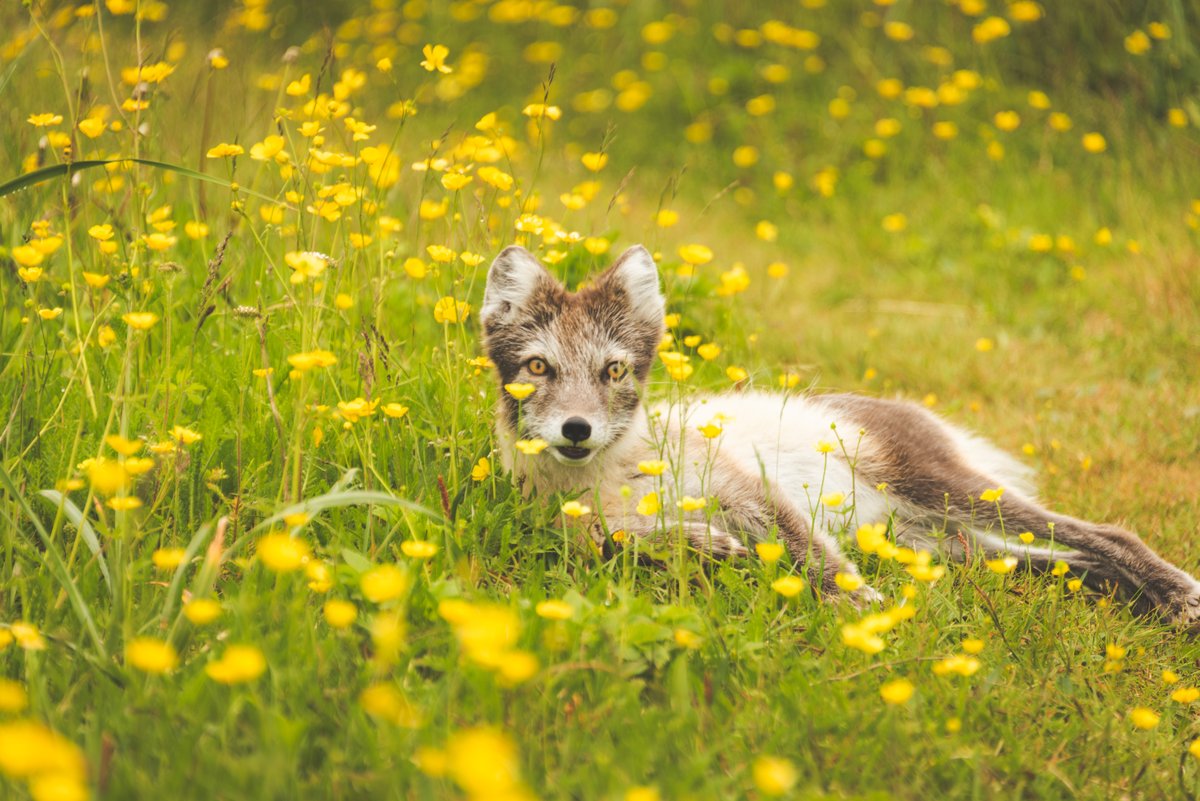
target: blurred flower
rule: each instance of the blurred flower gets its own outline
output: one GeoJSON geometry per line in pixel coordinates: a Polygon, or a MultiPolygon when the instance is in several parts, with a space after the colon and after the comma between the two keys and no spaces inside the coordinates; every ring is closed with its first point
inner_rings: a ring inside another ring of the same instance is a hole
{"type": "Polygon", "coordinates": [[[906,679],[901,678],[887,682],[880,686],[880,694],[885,703],[892,705],[902,705],[908,702],[914,693],[914,685],[906,679]]]}
{"type": "Polygon", "coordinates": [[[250,682],[262,675],[266,670],[267,666],[266,660],[261,650],[251,645],[229,645],[219,659],[206,664],[205,671],[212,680],[229,685],[250,682]]]}

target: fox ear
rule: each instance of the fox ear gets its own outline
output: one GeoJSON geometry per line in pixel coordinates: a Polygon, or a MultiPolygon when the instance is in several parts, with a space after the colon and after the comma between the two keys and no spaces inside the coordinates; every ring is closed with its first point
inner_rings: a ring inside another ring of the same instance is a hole
{"type": "Polygon", "coordinates": [[[544,288],[555,286],[557,282],[544,268],[533,254],[521,247],[513,245],[506,248],[497,256],[489,268],[483,304],[480,313],[481,322],[486,327],[503,323],[506,318],[523,309],[534,296],[544,288]]]}
{"type": "Polygon", "coordinates": [[[625,291],[626,301],[634,315],[641,320],[656,326],[661,325],[665,312],[665,300],[660,290],[658,269],[650,252],[641,245],[635,245],[626,250],[609,269],[604,277],[606,281],[615,284],[625,291]]]}

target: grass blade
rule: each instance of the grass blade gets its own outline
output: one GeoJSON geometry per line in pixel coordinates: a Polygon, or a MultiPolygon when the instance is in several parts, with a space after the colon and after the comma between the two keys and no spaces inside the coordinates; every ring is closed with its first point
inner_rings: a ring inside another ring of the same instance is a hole
{"type": "MultiPolygon", "coordinates": [[[[112,164],[131,162],[154,168],[177,173],[186,177],[228,188],[232,187],[231,182],[221,178],[203,173],[183,166],[155,160],[129,157],[125,158],[94,160],[84,160],[47,166],[6,181],[0,185],[0,198],[56,178],[68,177],[76,172],[112,164]]],[[[278,199],[239,186],[239,192],[291,208],[287,203],[281,203],[278,199]]]]}
{"type": "Polygon", "coordinates": [[[26,500],[17,489],[7,469],[0,463],[0,483],[10,493],[26,516],[31,520],[45,548],[38,553],[44,566],[53,575],[67,595],[76,614],[92,639],[101,658],[107,658],[107,650],[88,606],[48,533],[26,500]]]}
{"type": "Polygon", "coordinates": [[[61,493],[55,490],[42,490],[37,494],[57,506],[61,506],[69,522],[76,527],[88,548],[97,560],[103,578],[111,594],[112,590],[112,582],[107,562],[97,534],[85,518],[81,510],[69,499],[61,493]]]}

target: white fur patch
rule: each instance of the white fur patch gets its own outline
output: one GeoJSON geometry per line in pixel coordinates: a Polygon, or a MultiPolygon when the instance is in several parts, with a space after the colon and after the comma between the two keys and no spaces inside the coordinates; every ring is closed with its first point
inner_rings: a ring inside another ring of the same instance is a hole
{"type": "Polygon", "coordinates": [[[630,302],[631,310],[636,317],[646,321],[655,322],[662,319],[665,311],[665,301],[659,287],[658,269],[649,251],[641,245],[635,245],[625,251],[614,266],[613,277],[625,290],[630,302]]]}

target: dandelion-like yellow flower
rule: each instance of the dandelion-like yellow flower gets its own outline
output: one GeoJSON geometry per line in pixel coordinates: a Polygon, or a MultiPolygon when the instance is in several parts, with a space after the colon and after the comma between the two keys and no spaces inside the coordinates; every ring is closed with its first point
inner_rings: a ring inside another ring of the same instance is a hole
{"type": "Polygon", "coordinates": [[[261,650],[253,645],[229,645],[220,658],[204,667],[206,674],[216,682],[229,685],[254,681],[267,670],[267,662],[261,650]]]}
{"type": "Polygon", "coordinates": [[[978,671],[982,663],[972,655],[955,655],[933,663],[932,668],[935,675],[941,676],[952,674],[969,677],[978,671]]]}
{"type": "Polygon", "coordinates": [[[222,610],[220,604],[215,599],[207,598],[197,598],[184,605],[183,610],[185,617],[194,625],[205,625],[214,621],[220,616],[222,610]]]}
{"type": "Polygon", "coordinates": [[[329,626],[335,629],[345,629],[354,623],[358,615],[358,608],[350,601],[335,598],[327,600],[323,606],[323,616],[329,626]]]}
{"type": "Polygon", "coordinates": [[[636,507],[637,514],[645,516],[653,516],[658,514],[661,508],[660,498],[657,492],[650,492],[643,496],[639,501],[636,507]]]}
{"type": "Polygon", "coordinates": [[[183,563],[186,554],[185,549],[176,547],[156,549],[152,554],[152,561],[155,567],[160,570],[167,571],[173,570],[183,563]]]}
{"type": "Polygon", "coordinates": [[[1104,152],[1107,148],[1107,142],[1105,138],[1102,134],[1095,132],[1084,133],[1081,141],[1084,149],[1089,153],[1098,154],[1104,152]]]}
{"type": "Polygon", "coordinates": [[[269,569],[279,573],[290,572],[301,569],[311,556],[311,549],[306,541],[285,533],[280,532],[266,535],[258,541],[257,550],[258,559],[269,569]]]}
{"type": "Polygon", "coordinates": [[[130,312],[122,315],[122,320],[131,328],[138,330],[147,330],[155,325],[160,319],[158,315],[152,312],[130,312]]]}
{"type": "Polygon", "coordinates": [[[784,545],[780,543],[764,542],[755,543],[755,550],[760,559],[764,562],[769,564],[777,561],[781,558],[785,551],[784,545]]]}
{"type": "Polygon", "coordinates": [[[799,594],[805,587],[805,581],[798,576],[793,575],[789,575],[779,578],[772,582],[771,586],[774,591],[787,598],[792,598],[799,594]]]}
{"type": "Polygon", "coordinates": [[[678,254],[683,261],[693,266],[701,266],[710,262],[714,257],[713,251],[705,245],[693,243],[681,246],[678,250],[678,254]]]}
{"type": "Polygon", "coordinates": [[[1131,709],[1128,714],[1131,723],[1137,728],[1143,730],[1149,730],[1155,728],[1159,723],[1160,719],[1160,715],[1151,709],[1142,706],[1138,706],[1131,709]]]}
{"type": "Polygon", "coordinates": [[[471,479],[477,482],[481,482],[487,479],[492,472],[490,462],[486,457],[479,459],[471,471],[471,479]]]}
{"type": "Polygon", "coordinates": [[[206,157],[212,159],[230,157],[244,154],[245,150],[241,145],[226,143],[221,143],[207,150],[206,157]]]}
{"type": "Polygon", "coordinates": [[[842,590],[846,592],[853,592],[861,588],[865,583],[861,576],[851,573],[839,572],[835,574],[835,584],[842,590]]]}
{"type": "Polygon", "coordinates": [[[445,74],[450,74],[454,69],[444,63],[450,52],[449,48],[443,45],[426,44],[421,51],[425,57],[420,63],[423,68],[430,72],[439,72],[445,74]]]}
{"type": "Polygon", "coordinates": [[[538,616],[546,619],[561,621],[570,619],[574,614],[574,608],[566,602],[561,600],[547,600],[538,603],[535,608],[535,611],[538,616]]]}
{"type": "Polygon", "coordinates": [[[401,543],[401,551],[407,556],[411,558],[424,560],[432,557],[438,552],[439,548],[437,544],[432,542],[417,540],[407,540],[401,543]]]}
{"type": "Polygon", "coordinates": [[[409,407],[403,405],[395,402],[391,402],[383,405],[382,410],[387,417],[395,419],[403,418],[409,412],[409,407]]]}
{"type": "Polygon", "coordinates": [[[988,560],[986,560],[985,564],[989,570],[998,574],[1003,575],[1010,573],[1017,567],[1018,561],[1016,557],[1010,556],[1000,558],[988,560]]]}
{"type": "Polygon", "coordinates": [[[46,127],[55,126],[61,124],[63,120],[62,115],[51,113],[39,113],[30,115],[27,119],[27,122],[35,127],[46,127]]]}
{"type": "Polygon", "coordinates": [[[23,685],[18,682],[7,679],[0,679],[0,712],[11,714],[22,712],[28,705],[28,695],[23,685]]]}
{"type": "Polygon", "coordinates": [[[904,679],[897,679],[885,683],[880,686],[880,694],[885,703],[892,705],[902,705],[908,702],[914,694],[915,688],[911,681],[904,679]]]}
{"type": "Polygon", "coordinates": [[[752,768],[752,775],[755,786],[765,795],[772,797],[785,795],[793,789],[798,779],[798,773],[792,762],[783,758],[763,755],[755,759],[752,768]]]}
{"type": "Polygon", "coordinates": [[[129,642],[126,647],[125,654],[127,663],[143,672],[155,674],[163,674],[174,670],[178,663],[178,654],[170,643],[150,637],[139,637],[129,642]]]}
{"type": "Polygon", "coordinates": [[[408,572],[396,565],[386,564],[372,568],[364,573],[359,581],[364,596],[369,600],[375,603],[380,604],[400,598],[407,591],[411,584],[408,572]]]}
{"type": "Polygon", "coordinates": [[[530,456],[539,454],[548,447],[549,443],[539,438],[525,439],[518,440],[515,444],[516,449],[525,455],[530,456]]]}
{"type": "Polygon", "coordinates": [[[465,321],[471,310],[470,305],[464,301],[458,301],[449,295],[438,300],[434,307],[434,318],[439,323],[460,323],[465,321]]]}
{"type": "Polygon", "coordinates": [[[1186,704],[1192,703],[1200,699],[1200,688],[1192,687],[1184,687],[1173,691],[1170,696],[1171,700],[1177,703],[1186,704]]]}
{"type": "Polygon", "coordinates": [[[608,161],[608,154],[601,152],[587,152],[582,155],[581,160],[584,167],[590,171],[594,172],[598,172],[604,168],[608,161]]]}
{"type": "Polygon", "coordinates": [[[564,502],[561,508],[562,513],[570,517],[577,518],[592,513],[590,507],[576,500],[564,502]]]}
{"type": "Polygon", "coordinates": [[[337,363],[337,358],[332,352],[325,350],[315,350],[308,352],[303,352],[290,355],[287,358],[288,363],[295,369],[302,372],[318,367],[328,367],[337,363]]]}
{"type": "Polygon", "coordinates": [[[557,120],[561,118],[562,114],[561,108],[557,106],[539,103],[526,105],[523,109],[522,114],[533,119],[543,119],[557,120]]]}
{"type": "Polygon", "coordinates": [[[536,385],[529,383],[509,383],[504,385],[505,391],[515,399],[519,401],[529,397],[536,389],[536,385]]]}
{"type": "Polygon", "coordinates": [[[170,436],[176,443],[184,445],[190,445],[199,441],[203,438],[201,434],[183,426],[175,425],[170,432],[170,436]]]}

